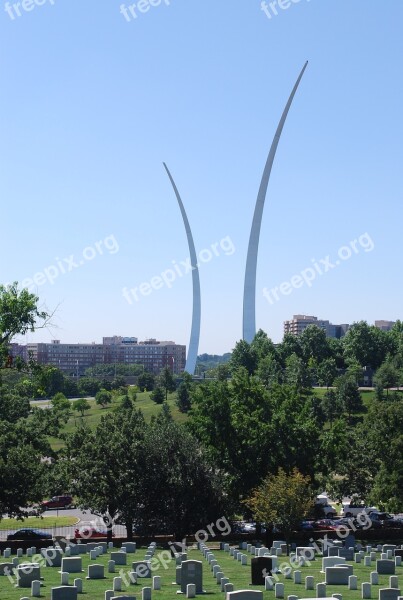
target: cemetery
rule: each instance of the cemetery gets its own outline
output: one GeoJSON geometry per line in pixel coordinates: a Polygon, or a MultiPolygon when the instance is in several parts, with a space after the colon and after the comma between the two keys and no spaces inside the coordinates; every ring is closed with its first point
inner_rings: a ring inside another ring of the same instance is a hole
{"type": "Polygon", "coordinates": [[[343,546],[332,546],[322,556],[315,548],[293,546],[288,557],[286,544],[279,539],[269,548],[244,542],[217,542],[207,544],[200,542],[189,547],[186,552],[172,553],[154,543],[145,548],[128,543],[119,548],[102,544],[79,544],[77,548],[31,548],[24,552],[3,550],[0,559],[0,600],[25,600],[33,598],[48,600],[94,600],[108,600],[112,598],[146,600],[172,600],[177,597],[194,598],[200,595],[214,596],[216,600],[287,600],[331,598],[342,600],[401,600],[403,585],[402,547],[398,545],[364,546],[358,543],[350,548],[354,560],[347,560],[343,546]]]}

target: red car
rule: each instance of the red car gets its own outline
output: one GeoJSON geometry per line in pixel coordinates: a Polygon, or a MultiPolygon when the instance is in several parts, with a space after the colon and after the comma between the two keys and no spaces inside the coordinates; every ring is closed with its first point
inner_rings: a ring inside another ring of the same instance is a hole
{"type": "Polygon", "coordinates": [[[338,527],[332,520],[328,519],[323,519],[314,522],[313,526],[315,530],[335,531],[338,527]]]}
{"type": "MultiPolygon", "coordinates": [[[[75,538],[78,539],[107,538],[107,530],[100,530],[90,526],[83,526],[80,528],[75,528],[75,538]]],[[[112,537],[114,537],[114,533],[112,533],[112,537]]]]}
{"type": "Polygon", "coordinates": [[[62,495],[60,496],[55,496],[50,499],[51,500],[43,501],[41,504],[42,507],[47,510],[52,509],[65,508],[69,508],[72,504],[73,500],[71,495],[62,495]]]}

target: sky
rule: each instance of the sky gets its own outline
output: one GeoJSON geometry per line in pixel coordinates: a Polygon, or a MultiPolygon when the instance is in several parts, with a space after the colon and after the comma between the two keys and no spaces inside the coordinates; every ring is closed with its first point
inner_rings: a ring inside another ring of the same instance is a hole
{"type": "Polygon", "coordinates": [[[162,163],[166,162],[183,197],[199,258],[202,299],[201,352],[221,354],[230,351],[242,336],[243,282],[250,229],[259,185],[271,142],[289,94],[306,60],[310,61],[290,111],[278,149],[267,196],[261,232],[257,280],[256,322],[275,342],[282,341],[283,321],[303,313],[338,323],[402,318],[402,193],[403,131],[402,110],[403,4],[397,0],[382,3],[371,0],[279,0],[262,10],[261,0],[128,0],[25,0],[21,3],[0,1],[1,84],[0,121],[1,283],[19,282],[40,297],[40,305],[53,312],[52,327],[27,335],[24,341],[100,342],[103,336],[122,335],[189,343],[192,305],[192,285],[186,236],[178,205],[162,163]]]}

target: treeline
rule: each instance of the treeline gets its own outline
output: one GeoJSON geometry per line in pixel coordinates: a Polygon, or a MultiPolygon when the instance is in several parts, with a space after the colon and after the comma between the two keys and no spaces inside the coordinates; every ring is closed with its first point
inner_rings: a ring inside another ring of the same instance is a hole
{"type": "MultiPolygon", "coordinates": [[[[174,423],[165,399],[175,384],[168,368],[158,377],[155,388],[163,391],[161,415],[147,424],[135,405],[135,397],[121,389],[115,409],[103,416],[97,428],[91,431],[80,418],[73,434],[63,434],[63,398],[59,397],[48,409],[33,409],[13,381],[14,369],[2,369],[10,374],[0,382],[0,513],[19,514],[23,508],[49,494],[72,492],[80,506],[126,524],[130,532],[169,532],[177,535],[192,532],[223,515],[248,514],[245,502],[270,474],[278,474],[280,467],[286,474],[299,473],[311,481],[312,493],[325,489],[335,499],[351,496],[396,512],[403,510],[403,404],[400,394],[380,385],[377,397],[364,405],[357,384],[359,371],[369,365],[378,371],[378,379],[385,365],[401,374],[402,330],[400,322],[390,333],[376,332],[366,324],[357,324],[342,341],[327,340],[321,330],[309,327],[300,338],[287,338],[276,347],[261,330],[252,343],[238,342],[229,365],[220,365],[216,380],[195,383],[190,376],[184,376],[176,392],[188,417],[184,424],[174,423]],[[313,375],[323,377],[324,392],[314,392],[311,386],[313,375]],[[56,451],[50,447],[49,436],[61,439],[64,447],[56,451]],[[366,350],[357,340],[367,340],[366,350]],[[380,348],[371,343],[380,339],[380,348]]],[[[43,323],[47,316],[37,310],[37,298],[0,287],[0,348],[3,366],[7,365],[7,345],[13,336],[43,323]]],[[[103,392],[98,403],[107,402],[103,392]]],[[[41,367],[34,376],[40,380],[41,367]]],[[[24,365],[19,365],[20,373],[24,373],[24,365]]]]}

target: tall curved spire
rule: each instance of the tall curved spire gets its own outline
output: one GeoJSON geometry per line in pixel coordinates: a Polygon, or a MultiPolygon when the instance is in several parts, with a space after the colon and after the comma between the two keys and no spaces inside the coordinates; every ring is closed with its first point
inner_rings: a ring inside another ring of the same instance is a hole
{"type": "Polygon", "coordinates": [[[201,297],[199,271],[195,247],[191,230],[187,215],[177,187],[169,170],[166,164],[162,163],[167,173],[175,193],[182,216],[187,236],[191,263],[192,267],[193,297],[192,325],[185,370],[192,375],[195,373],[196,364],[198,353],[200,335],[201,313],[201,297]]]}
{"type": "Polygon", "coordinates": [[[258,194],[252,225],[249,242],[244,283],[243,316],[243,339],[249,343],[251,342],[256,334],[256,319],[255,315],[256,301],[256,278],[258,251],[261,226],[262,219],[265,201],[272,168],[282,131],[290,109],[291,105],[307,66],[309,62],[306,62],[298,78],[289,98],[276,131],[266,163],[258,194]]]}

